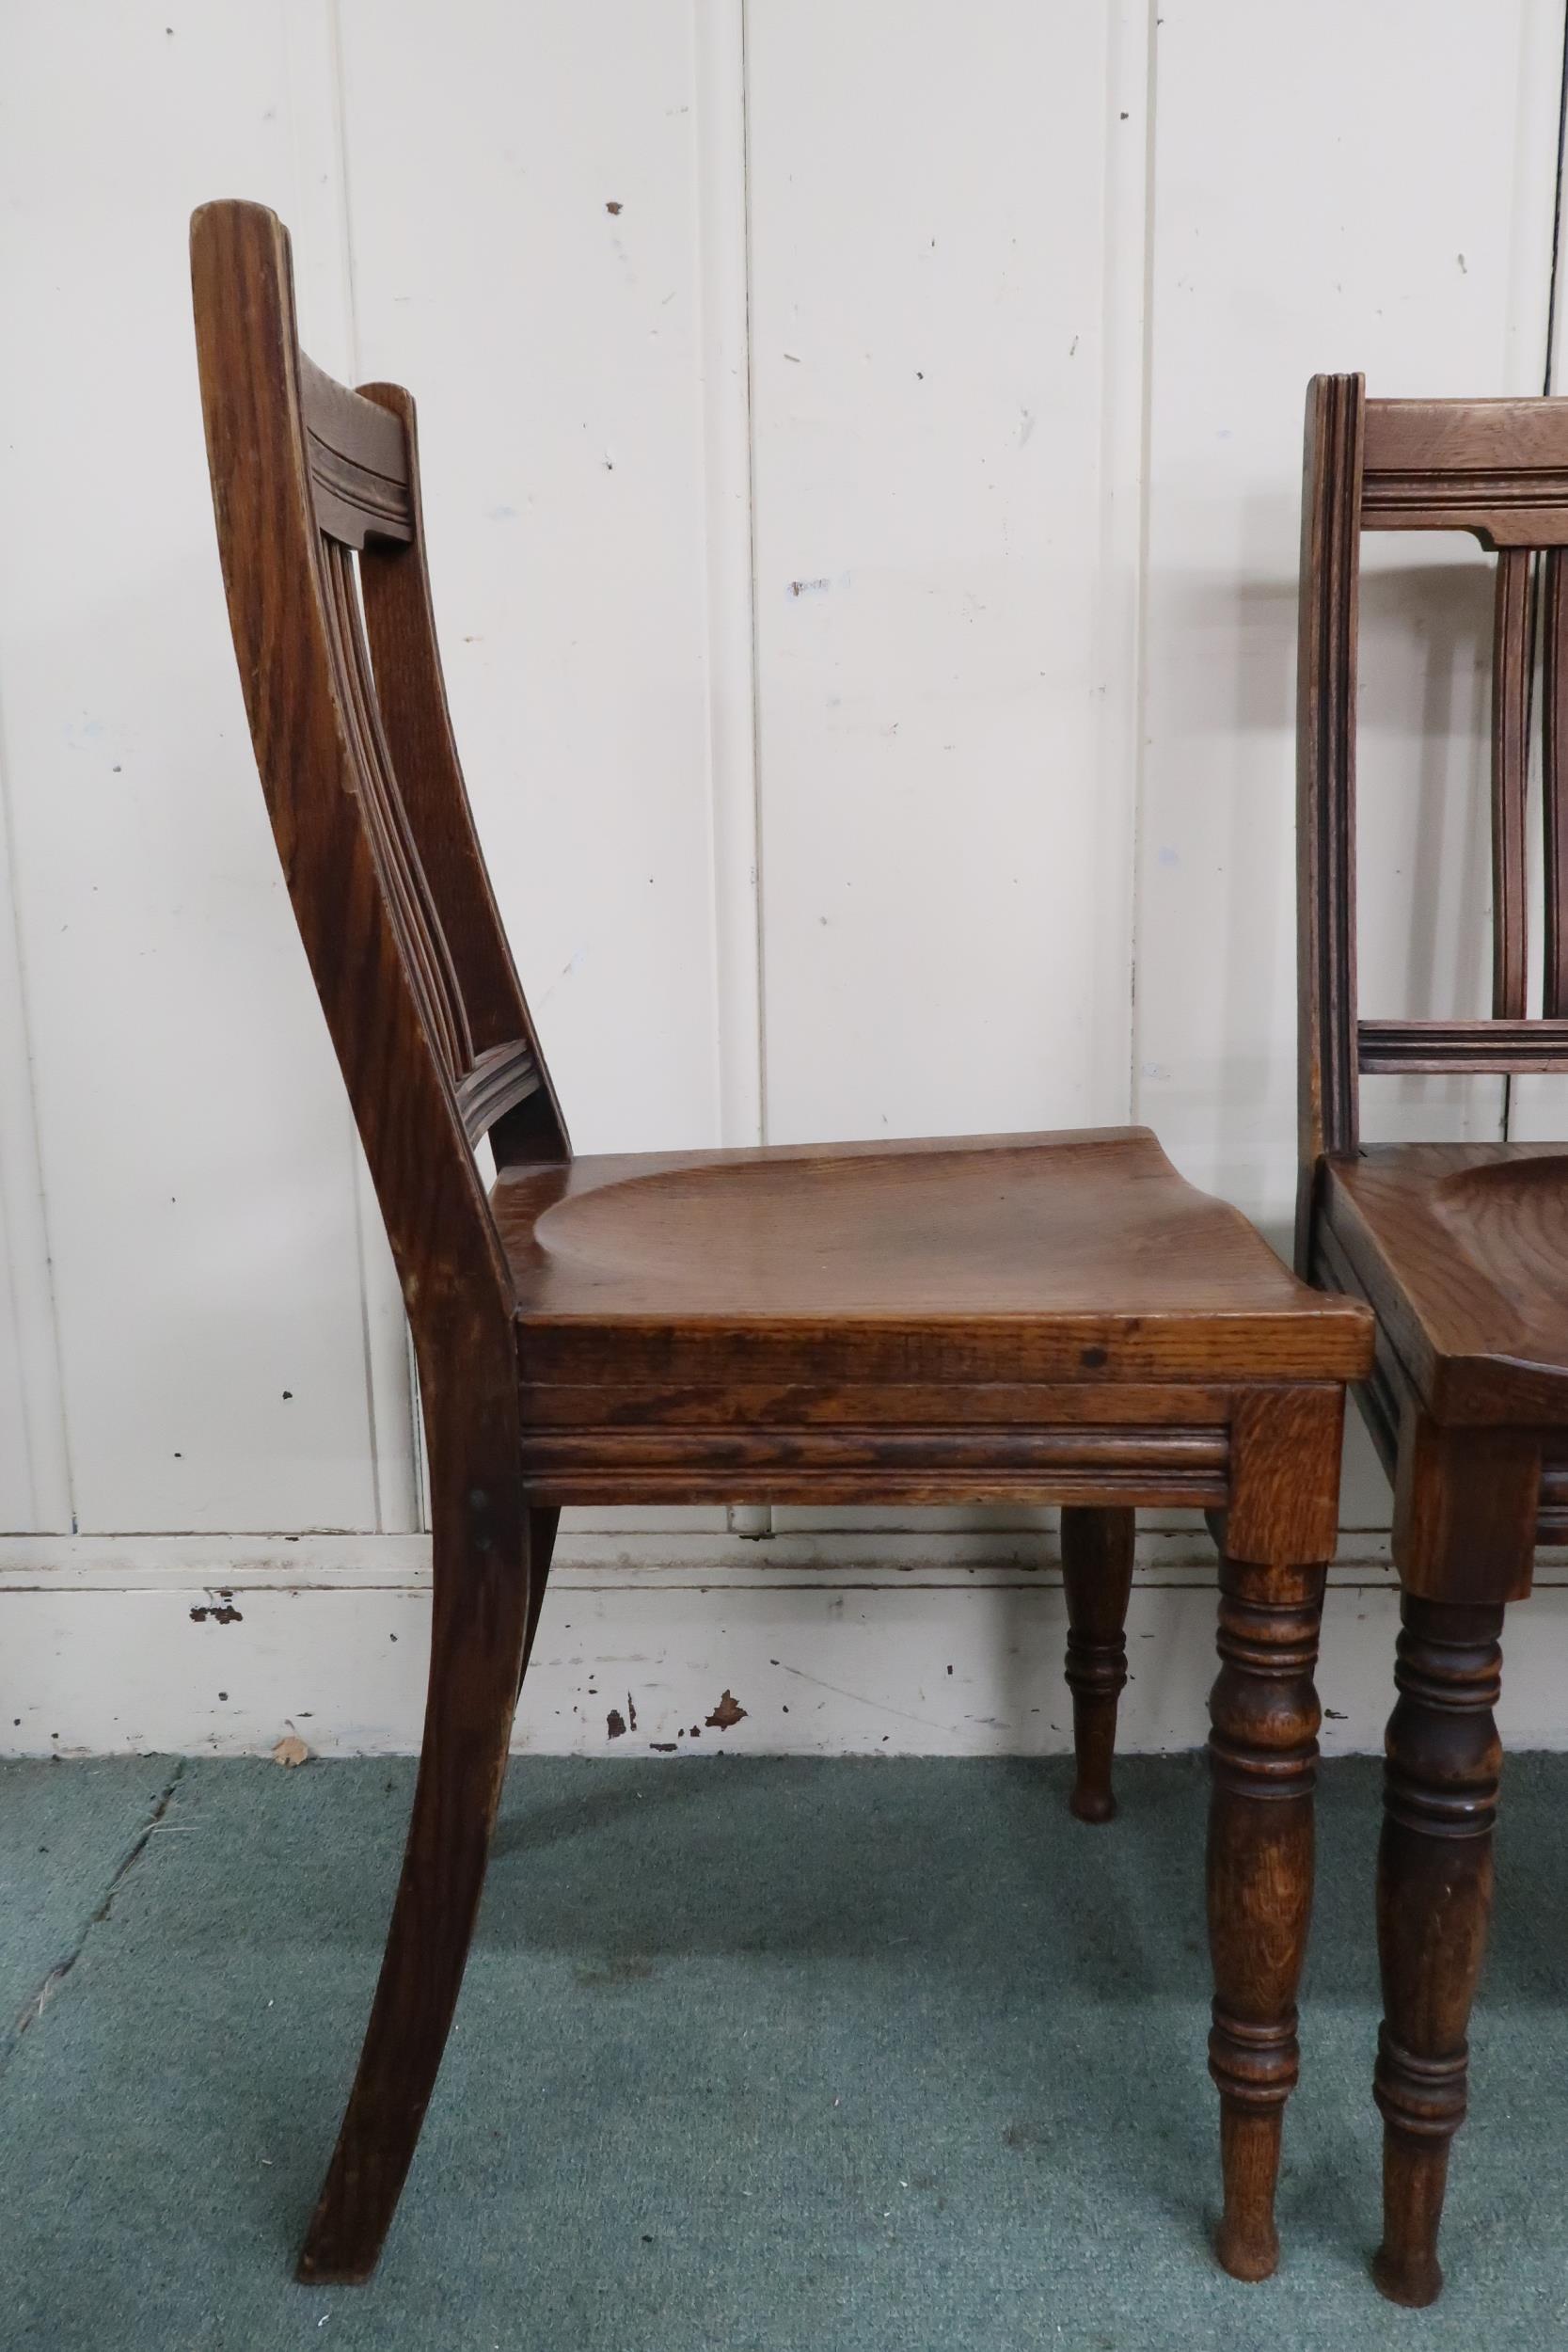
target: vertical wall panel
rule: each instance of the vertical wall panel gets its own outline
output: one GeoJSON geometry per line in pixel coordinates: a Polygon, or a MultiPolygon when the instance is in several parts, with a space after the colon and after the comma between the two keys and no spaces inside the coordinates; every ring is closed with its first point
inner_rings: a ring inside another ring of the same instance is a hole
{"type": "Polygon", "coordinates": [[[419,402],[432,566],[454,716],[475,808],[521,971],[578,1149],[703,1143],[718,1136],[701,304],[694,29],[690,0],[626,0],[587,10],[563,0],[399,11],[392,40],[384,7],[347,0],[342,14],[346,149],[361,367],[408,382],[419,402]]]}
{"type": "Polygon", "coordinates": [[[202,449],[184,253],[189,209],[216,193],[257,195],[314,222],[333,161],[295,136],[290,74],[299,72],[298,12],[283,6],[184,10],[103,4],[63,10],[29,2],[8,11],[4,103],[6,429],[0,461],[0,698],[34,1084],[78,1515],[84,1530],[373,1525],[351,1152],[341,1086],[288,910],[257,784],[226,625],[202,449]]]}
{"type": "Polygon", "coordinates": [[[705,509],[706,519],[709,728],[720,1139],[728,1146],[755,1145],[763,1132],[762,1021],[761,1010],[750,375],[747,135],[744,11],[738,0],[694,0],[699,249],[702,272],[705,509]]]}
{"type": "Polygon", "coordinates": [[[1019,0],[844,8],[830,0],[755,0],[748,11],[758,644],[768,1120],[774,1138],[1017,1127],[1114,1117],[1126,1108],[1128,747],[1107,759],[1106,710],[1127,717],[1134,546],[1114,540],[1113,492],[1137,475],[1136,409],[1126,431],[1142,288],[1141,220],[1113,257],[1104,229],[1124,175],[1140,173],[1146,135],[1140,17],[1088,0],[1044,9],[1019,0]]]}
{"type": "Polygon", "coordinates": [[[4,710],[0,706],[0,1527],[12,1532],[70,1532],[73,1512],[46,1216],[34,1113],[24,975],[15,925],[4,710]]]}

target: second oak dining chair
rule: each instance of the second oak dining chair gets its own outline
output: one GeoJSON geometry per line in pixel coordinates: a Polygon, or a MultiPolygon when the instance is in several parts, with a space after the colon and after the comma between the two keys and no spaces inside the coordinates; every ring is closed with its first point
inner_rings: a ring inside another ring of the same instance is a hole
{"type": "Polygon", "coordinates": [[[1358,374],[1314,378],[1307,395],[1299,658],[1300,1271],[1370,1302],[1378,1317],[1375,1371],[1359,1392],[1363,1414],[1395,1487],[1393,1558],[1403,1587],[1377,1891],[1384,2004],[1374,2091],[1385,2121],[1384,2234],[1373,2274],[1392,2301],[1429,2304],[1442,2286],[1436,2249],[1450,2142],[1467,2106],[1467,2025],[1485,1942],[1500,1760],[1496,1721],[1504,1605],[1529,1593],[1536,1545],[1568,1535],[1568,1147],[1505,1140],[1361,1144],[1360,1074],[1568,1073],[1568,399],[1370,400],[1358,374]],[[1360,534],[1373,530],[1468,532],[1495,553],[1492,706],[1492,1017],[1463,1022],[1359,1018],[1356,993],[1354,793],[1360,534]],[[1528,1018],[1526,819],[1537,551],[1541,567],[1544,949],[1540,1016],[1528,1018]]]}
{"type": "Polygon", "coordinates": [[[1294,2003],[1310,1903],[1317,1702],[1312,1680],[1325,1568],[1335,1543],[1343,1386],[1370,1366],[1370,1315],[1301,1284],[1237,1213],[1190,1189],[1144,1130],[574,1158],[489,886],[450,730],[424,563],[413,402],[390,384],[345,389],[299,352],[286,232],[258,205],[223,201],[197,214],[191,241],[201,392],[230,616],[258,763],[297,922],[368,1155],[414,1333],[427,1439],[434,1535],[433,1641],[423,1751],[386,1954],[348,2108],[299,2264],[308,2280],[362,2280],[374,2266],[411,2160],[458,1995],[520,1692],[563,1503],[1061,1503],[1083,1814],[1104,1819],[1136,1505],[1208,1507],[1224,1532],[1208,1887],[1215,1993],[1210,2064],[1221,2096],[1225,2206],[1217,2250],[1238,2277],[1264,2277],[1276,2258],[1273,2206],[1283,2106],[1298,2073],[1294,2003]],[[498,1172],[488,1189],[473,1154],[487,1135],[498,1172]]]}

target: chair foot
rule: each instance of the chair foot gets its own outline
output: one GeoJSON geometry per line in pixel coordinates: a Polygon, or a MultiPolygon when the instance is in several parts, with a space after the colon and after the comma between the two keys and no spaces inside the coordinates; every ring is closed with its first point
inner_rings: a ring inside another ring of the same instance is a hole
{"type": "Polygon", "coordinates": [[[1259,2282],[1272,2276],[1279,2260],[1279,2242],[1273,2213],[1281,2150],[1283,2105],[1259,2111],[1222,2097],[1221,2137],[1225,2205],[1213,2244],[1221,2266],[1232,2277],[1243,2282],[1259,2282]]]}
{"type": "Polygon", "coordinates": [[[1326,1569],[1322,1566],[1257,1565],[1222,1559],[1218,1641],[1221,1667],[1211,1697],[1212,1785],[1208,1850],[1208,1906],[1214,1990],[1209,2068],[1220,2092],[1224,2217],[1215,2242],[1219,2261],[1233,2277],[1253,2282],[1270,2276],[1279,2259],[1274,2210],[1285,2106],[1299,2072],[1295,1997],[1305,1955],[1313,1882],[1313,1800],[1320,1713],[1313,1679],[1326,1569]]]}
{"type": "Polygon", "coordinates": [[[336,2249],[324,2240],[319,2249],[316,2245],[317,2228],[313,2218],[310,2235],[297,2261],[294,2276],[298,2284],[329,2286],[367,2284],[372,2277],[379,2259],[380,2243],[356,2265],[350,2262],[342,2249],[336,2249]]]}
{"type": "Polygon", "coordinates": [[[1417,2144],[1387,2131],[1384,2157],[1385,2237],[1370,2265],[1375,2285],[1387,2300],[1408,2308],[1426,2308],[1440,2296],[1444,2278],[1436,2251],[1447,2179],[1449,2142],[1417,2144]]]}
{"type": "Polygon", "coordinates": [[[297,2278],[308,2283],[362,2284],[375,2268],[418,2140],[455,2010],[481,1895],[504,1772],[530,1617],[529,1530],[521,1507],[504,1527],[494,1492],[475,1485],[457,1505],[483,1525],[460,1528],[464,1543],[445,1542],[438,1503],[432,1661],[423,1743],[404,1859],[369,2026],[341,2132],[298,2262],[297,2278]]]}
{"type": "Polygon", "coordinates": [[[1395,1673],[1399,1695],[1387,1727],[1384,1824],[1378,1865],[1378,1930],[1385,2010],[1373,2093],[1385,2120],[1384,2237],[1372,2265],[1375,2283],[1389,2300],[1419,2309],[1436,2299],[1443,2284],[1437,2251],[1450,2143],[1467,2109],[1467,2024],[1482,1961],[1493,1887],[1492,1843],[1502,1755],[1493,1711],[1500,1686],[1502,1605],[1438,1603],[1405,1596],[1395,1673]]]}
{"type": "Polygon", "coordinates": [[[1112,1777],[1118,1699],[1127,1679],[1125,1625],[1133,1561],[1134,1514],[1131,1508],[1067,1506],[1061,1512],[1061,1544],[1069,1625],[1065,1675],[1072,1696],[1076,1777],[1069,1806],[1078,1820],[1094,1825],[1110,1821],[1117,1812],[1112,1777]]]}

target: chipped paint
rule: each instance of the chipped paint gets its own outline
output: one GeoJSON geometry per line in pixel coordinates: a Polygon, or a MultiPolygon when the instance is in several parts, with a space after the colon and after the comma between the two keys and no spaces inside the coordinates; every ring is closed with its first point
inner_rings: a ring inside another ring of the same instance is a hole
{"type": "MultiPolygon", "coordinates": [[[[653,1759],[776,1754],[1062,1754],[1071,1739],[1060,1673],[1066,1617],[1050,1528],[1042,1523],[971,1536],[965,1558],[951,1533],[782,1534],[768,1547],[741,1547],[724,1531],[634,1543],[624,1532],[571,1538],[585,1553],[557,1563],[513,1739],[518,1752],[653,1759]],[[612,1705],[626,1729],[609,1738],[612,1705]]],[[[62,1578],[41,1579],[39,1539],[14,1539],[12,1575],[0,1580],[16,1694],[5,1724],[10,1752],[271,1753],[282,1733],[297,1732],[314,1755],[405,1753],[419,1746],[428,1668],[429,1543],[410,1538],[231,1544],[226,1561],[243,1624],[226,1626],[209,1675],[190,1675],[191,1607],[227,1606],[213,1538],[124,1540],[115,1553],[116,1587],[100,1553],[58,1546],[62,1578]]],[[[1376,1749],[1386,1712],[1386,1643],[1397,1617],[1397,1587],[1379,1563],[1337,1574],[1319,1678],[1330,1752],[1376,1749]]],[[[1200,1659],[1212,1653],[1213,1562],[1206,1534],[1147,1532],[1127,1632],[1132,1658],[1200,1659]]],[[[1532,1653],[1514,1669],[1521,1744],[1550,1744],[1560,1714],[1561,1660],[1568,1655],[1568,1594],[1547,1567],[1534,1605],[1532,1653]]],[[[1127,1753],[1194,1747],[1204,1726],[1195,1674],[1142,1671],[1124,1695],[1120,1744],[1127,1753]]]]}

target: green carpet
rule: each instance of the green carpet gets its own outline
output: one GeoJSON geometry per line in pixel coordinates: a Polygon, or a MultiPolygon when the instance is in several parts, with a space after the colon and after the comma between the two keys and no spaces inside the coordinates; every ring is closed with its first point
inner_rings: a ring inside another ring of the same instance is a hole
{"type": "Polygon", "coordinates": [[[1475,2106],[1452,2168],[1444,2302],[1422,2315],[1384,2306],[1365,2272],[1376,2221],[1378,2130],[1368,2090],[1377,2012],[1370,1905],[1378,1776],[1370,1762],[1327,1767],[1322,1779],[1319,1904],[1304,2020],[1304,2079],[1288,2119],[1281,2272],[1262,2288],[1226,2280],[1207,2249],[1217,2184],[1215,2100],[1203,2066],[1208,1983],[1200,1893],[1205,1778],[1196,1758],[1123,1765],[1121,1820],[1101,1832],[1070,1821],[1060,1764],[725,1760],[515,1763],[458,2026],[387,2257],[370,2289],[300,2289],[291,2261],[332,2138],[373,1980],[412,1781],[408,1764],[107,1763],[0,1767],[0,2344],[45,2352],[266,2352],[295,2345],[546,2352],[1243,2352],[1418,2345],[1440,2351],[1568,2345],[1568,1758],[1512,1758],[1505,1785],[1494,1951],[1474,2037],[1475,2106]]]}

